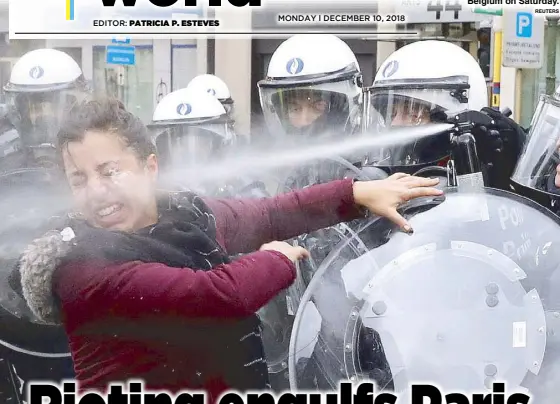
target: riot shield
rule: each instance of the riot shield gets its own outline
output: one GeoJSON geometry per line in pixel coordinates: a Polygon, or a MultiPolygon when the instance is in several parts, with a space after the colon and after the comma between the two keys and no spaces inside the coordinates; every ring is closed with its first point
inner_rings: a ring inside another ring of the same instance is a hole
{"type": "MultiPolygon", "coordinates": [[[[296,264],[297,274],[296,281],[284,292],[280,294],[259,312],[263,322],[263,330],[262,334],[273,388],[277,390],[283,390],[288,388],[288,350],[294,317],[302,296],[313,275],[322,261],[327,255],[341,240],[345,240],[353,235],[352,224],[342,224],[301,236],[288,242],[294,245],[300,245],[309,250],[311,257],[307,260],[296,264]]],[[[330,158],[318,160],[309,165],[296,169],[283,183],[278,189],[279,193],[288,192],[316,184],[344,178],[349,175],[363,179],[370,179],[366,174],[346,160],[341,158],[330,158]]]]}
{"type": "Polygon", "coordinates": [[[281,184],[278,190],[279,193],[288,192],[297,189],[301,189],[311,185],[323,183],[347,177],[355,177],[361,180],[376,179],[379,178],[370,178],[364,173],[357,166],[346,159],[341,157],[331,157],[327,158],[317,159],[308,163],[292,169],[281,184]]]}
{"type": "Polygon", "coordinates": [[[296,310],[299,304],[299,300],[305,291],[305,285],[300,268],[296,266],[297,272],[296,279],[293,284],[284,291],[280,293],[265,306],[258,311],[262,324],[262,329],[261,334],[267,362],[271,386],[276,391],[281,391],[289,388],[288,377],[288,351],[293,322],[296,310]]]}
{"type": "Polygon", "coordinates": [[[64,186],[63,181],[52,172],[42,169],[19,169],[0,174],[0,210],[3,219],[0,225],[0,345],[10,351],[21,355],[44,358],[70,358],[66,337],[62,328],[43,324],[34,316],[17,290],[17,282],[13,281],[20,255],[28,244],[34,239],[41,236],[48,230],[52,230],[57,218],[62,218],[71,208],[68,191],[64,186]]]}
{"type": "Polygon", "coordinates": [[[66,336],[62,327],[43,324],[33,314],[23,299],[17,269],[20,255],[32,240],[55,228],[70,210],[70,200],[67,188],[59,172],[40,168],[24,168],[0,173],[0,211],[2,218],[0,228],[0,397],[4,402],[23,403],[26,383],[36,380],[41,381],[58,381],[73,377],[73,366],[66,336]]]}
{"type": "MultiPolygon", "coordinates": [[[[373,167],[360,168],[343,158],[339,157],[329,157],[331,158],[318,159],[307,165],[295,168],[279,189],[279,193],[305,188],[309,186],[346,178],[355,178],[359,180],[376,180],[386,178],[387,174],[383,170],[373,167]]],[[[361,221],[356,221],[347,224],[343,223],[335,226],[299,236],[294,242],[308,249],[311,255],[308,260],[297,264],[306,286],[308,284],[321,263],[335,246],[344,240],[354,235],[354,228],[359,225],[361,221]]]]}
{"type": "Polygon", "coordinates": [[[508,192],[488,189],[470,193],[447,188],[444,196],[404,209],[415,232],[411,236],[401,232],[385,219],[373,219],[356,232],[356,236],[342,242],[324,261],[303,296],[296,317],[290,343],[289,372],[291,389],[337,389],[339,380],[372,381],[380,388],[406,396],[412,383],[435,383],[447,392],[484,392],[494,381],[507,383],[508,388],[528,389],[540,404],[556,401],[560,371],[557,364],[560,351],[560,282],[559,259],[560,221],[557,217],[533,201],[508,192]]]}

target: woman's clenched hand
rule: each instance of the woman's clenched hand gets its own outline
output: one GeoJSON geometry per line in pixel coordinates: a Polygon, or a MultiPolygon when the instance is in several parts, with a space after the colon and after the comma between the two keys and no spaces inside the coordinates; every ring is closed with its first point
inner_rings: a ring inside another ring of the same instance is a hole
{"type": "Polygon", "coordinates": [[[294,263],[302,259],[309,257],[309,252],[305,249],[301,247],[297,246],[293,246],[285,242],[276,241],[272,241],[272,242],[262,245],[259,250],[264,251],[268,250],[271,251],[276,251],[281,253],[284,255],[294,263]]]}
{"type": "Polygon", "coordinates": [[[367,181],[358,181],[353,184],[353,194],[355,203],[366,208],[376,215],[386,217],[407,232],[411,232],[412,228],[404,217],[398,213],[397,208],[408,201],[419,197],[436,196],[442,195],[444,192],[433,187],[439,183],[439,179],[432,179],[412,176],[407,174],[397,173],[383,180],[367,181]]]}

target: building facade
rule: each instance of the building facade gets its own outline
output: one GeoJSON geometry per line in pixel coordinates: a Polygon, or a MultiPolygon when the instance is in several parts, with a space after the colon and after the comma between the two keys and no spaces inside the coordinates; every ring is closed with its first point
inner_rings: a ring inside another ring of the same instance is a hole
{"type": "MultiPolygon", "coordinates": [[[[223,79],[229,86],[236,104],[237,126],[244,133],[251,133],[251,127],[258,119],[260,107],[256,83],[265,76],[270,57],[278,45],[289,36],[291,27],[280,27],[276,20],[276,14],[287,10],[279,2],[277,6],[270,0],[265,11],[249,13],[237,13],[233,19],[230,11],[216,10],[216,17],[222,19],[223,28],[250,30],[269,30],[280,31],[280,39],[263,36],[254,38],[174,39],[132,40],[130,45],[135,46],[135,64],[131,66],[106,64],[106,47],[112,43],[108,40],[17,40],[0,42],[0,80],[5,83],[14,62],[27,51],[43,47],[57,48],[70,54],[82,67],[85,76],[96,91],[117,96],[132,110],[148,123],[151,119],[152,113],[159,100],[169,92],[186,86],[189,81],[198,74],[213,73],[223,79]]],[[[403,0],[355,5],[347,4],[343,7],[337,7],[311,0],[298,3],[296,12],[317,12],[318,8],[323,13],[379,13],[402,12],[409,16],[408,26],[383,26],[384,31],[400,28],[417,30],[421,33],[416,39],[441,39],[457,43],[476,57],[479,44],[475,35],[482,18],[467,11],[434,13],[418,6],[426,2],[422,0],[403,0]]],[[[369,32],[358,38],[345,40],[357,56],[364,75],[364,85],[370,85],[378,68],[392,52],[409,42],[396,36],[381,39],[370,34],[379,28],[376,24],[355,26],[340,26],[341,29],[358,29],[362,32],[369,32]]],[[[0,7],[0,30],[7,39],[7,4],[3,13],[0,7]]]]}
{"type": "Polygon", "coordinates": [[[82,67],[86,79],[90,81],[95,91],[116,96],[122,100],[129,109],[137,114],[147,123],[151,120],[153,110],[161,98],[171,91],[186,86],[190,80],[198,74],[198,45],[196,40],[183,40],[155,39],[153,40],[132,40],[130,45],[135,46],[135,64],[130,66],[107,64],[107,48],[111,41],[103,40],[47,40],[45,46],[62,50],[73,56],[82,67]]]}
{"type": "MultiPolygon", "coordinates": [[[[520,69],[521,84],[518,97],[520,100],[520,123],[525,127],[529,126],[533,115],[541,95],[546,93],[546,83],[548,64],[550,62],[549,58],[553,56],[555,63],[555,90],[560,84],[560,31],[556,32],[556,48],[555,52],[549,52],[549,48],[548,41],[545,39],[543,53],[545,55],[542,69],[520,69]]],[[[549,27],[545,25],[545,38],[547,38],[549,27]]]]}

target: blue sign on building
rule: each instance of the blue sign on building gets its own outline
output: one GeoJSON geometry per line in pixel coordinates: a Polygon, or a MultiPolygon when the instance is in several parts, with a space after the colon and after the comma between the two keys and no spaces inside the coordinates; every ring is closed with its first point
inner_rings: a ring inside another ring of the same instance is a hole
{"type": "Polygon", "coordinates": [[[130,38],[113,38],[112,41],[113,44],[130,44],[131,40],[130,38]]]}
{"type": "Polygon", "coordinates": [[[518,12],[516,18],[516,33],[517,37],[524,38],[531,38],[533,34],[533,14],[526,12],[518,12]]]}
{"type": "Polygon", "coordinates": [[[106,64],[127,65],[135,65],[135,46],[115,46],[111,45],[106,47],[106,64]]]}

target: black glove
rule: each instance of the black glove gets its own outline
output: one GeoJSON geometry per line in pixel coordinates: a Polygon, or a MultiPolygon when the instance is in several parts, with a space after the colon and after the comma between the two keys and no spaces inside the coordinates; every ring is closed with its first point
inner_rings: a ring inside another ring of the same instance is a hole
{"type": "Polygon", "coordinates": [[[492,118],[494,123],[487,128],[489,137],[497,140],[499,147],[495,147],[495,142],[490,143],[485,152],[489,155],[488,160],[491,164],[489,179],[489,186],[509,190],[509,180],[514,170],[522,151],[527,137],[527,133],[519,124],[499,111],[491,108],[485,107],[480,111],[492,118]]]}
{"type": "Polygon", "coordinates": [[[518,158],[526,141],[527,131],[524,129],[516,122],[499,111],[489,107],[481,108],[481,111],[489,116],[494,120],[495,124],[491,129],[499,131],[504,142],[505,143],[509,143],[511,150],[515,153],[515,157],[518,158]]]}

